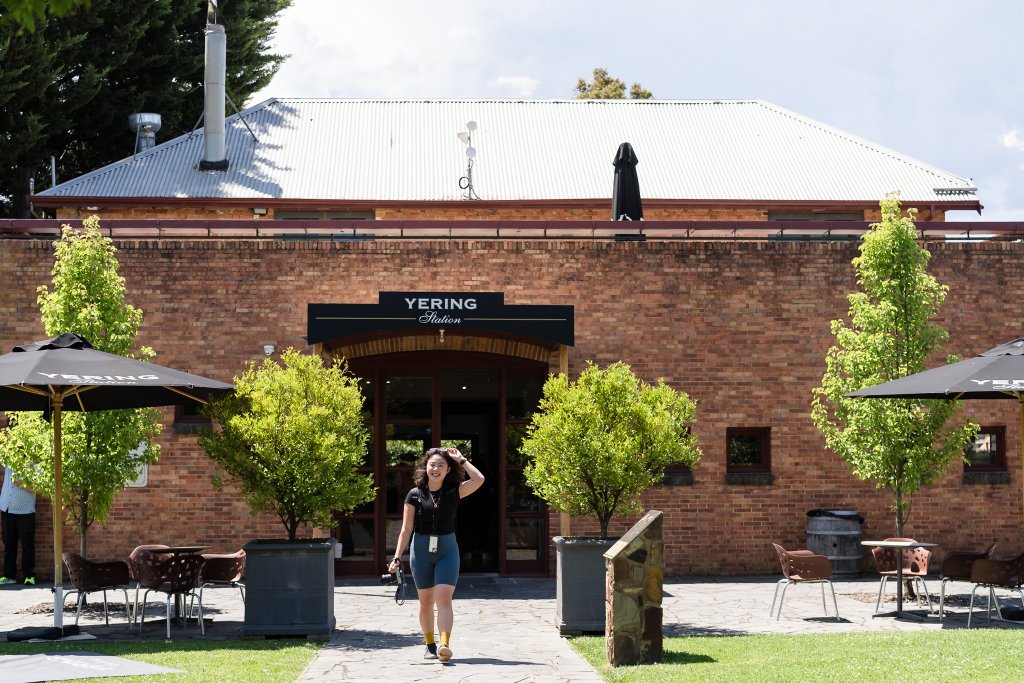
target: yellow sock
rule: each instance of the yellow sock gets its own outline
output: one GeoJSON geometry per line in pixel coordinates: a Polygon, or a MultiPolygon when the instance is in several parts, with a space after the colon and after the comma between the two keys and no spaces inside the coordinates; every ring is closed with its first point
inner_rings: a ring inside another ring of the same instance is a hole
{"type": "Polygon", "coordinates": [[[436,643],[435,642],[434,635],[433,631],[429,633],[425,633],[425,643],[428,645],[436,643]]]}
{"type": "Polygon", "coordinates": [[[440,640],[441,644],[445,645],[449,645],[450,636],[450,632],[440,632],[440,640]]]}

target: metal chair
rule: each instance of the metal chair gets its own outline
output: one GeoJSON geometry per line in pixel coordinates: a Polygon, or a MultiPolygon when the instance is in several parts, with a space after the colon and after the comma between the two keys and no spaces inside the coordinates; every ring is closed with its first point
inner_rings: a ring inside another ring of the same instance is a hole
{"type": "Polygon", "coordinates": [[[993,542],[987,549],[979,550],[966,550],[952,551],[943,558],[940,570],[941,583],[940,592],[939,619],[944,618],[944,609],[946,584],[953,581],[971,582],[972,565],[976,560],[990,558],[997,544],[993,542]]]}
{"type": "MultiPolygon", "coordinates": [[[[243,603],[245,602],[245,585],[242,581],[244,576],[246,560],[246,553],[243,548],[234,553],[226,554],[205,554],[201,556],[205,561],[201,573],[198,597],[201,603],[204,589],[207,585],[222,585],[237,587],[240,591],[243,603]]],[[[191,615],[192,609],[190,605],[189,614],[191,615]]]]}
{"type": "MultiPolygon", "coordinates": [[[[183,617],[184,626],[184,614],[178,615],[176,608],[172,608],[172,597],[177,597],[183,601],[184,597],[199,598],[195,592],[204,562],[200,555],[175,555],[157,564],[141,562],[139,566],[140,585],[146,589],[143,595],[141,616],[138,620],[140,633],[143,626],[146,608],[146,600],[150,592],[155,591],[164,593],[166,597],[166,611],[167,639],[171,637],[171,625],[172,615],[183,617]]],[[[198,599],[200,633],[205,636],[205,627],[202,614],[202,600],[198,599]]]]}
{"type": "Polygon", "coordinates": [[[61,554],[70,580],[75,588],[63,597],[77,593],[75,624],[78,624],[83,604],[87,595],[94,592],[103,592],[104,620],[109,627],[109,617],[106,590],[122,590],[125,597],[126,618],[130,629],[132,619],[127,592],[130,581],[129,566],[123,561],[101,562],[90,561],[77,553],[65,552],[61,554]]]}
{"type": "MultiPolygon", "coordinates": [[[[909,580],[918,586],[917,595],[919,606],[923,595],[930,613],[934,612],[928,590],[924,578],[928,572],[931,555],[931,551],[926,548],[891,548],[877,547],[872,549],[872,553],[877,570],[881,577],[878,595],[876,602],[875,613],[879,613],[880,603],[888,579],[897,577],[899,573],[897,569],[897,557],[902,563],[902,575],[905,580],[909,580]]],[[[900,541],[915,542],[912,538],[887,538],[886,541],[900,541]]]]}
{"type": "Polygon", "coordinates": [[[774,613],[777,621],[780,617],[786,590],[791,583],[821,583],[823,608],[827,617],[827,606],[823,585],[828,584],[832,593],[836,622],[840,621],[832,578],[832,570],[830,560],[825,556],[815,554],[808,550],[788,551],[778,545],[773,543],[780,561],[784,578],[778,581],[769,614],[774,613]],[[784,587],[778,601],[778,611],[774,610],[780,586],[784,587]]]}
{"type": "Polygon", "coordinates": [[[170,546],[159,544],[144,544],[136,547],[129,556],[128,563],[131,572],[131,576],[136,585],[135,597],[131,617],[133,621],[138,613],[139,591],[140,587],[139,572],[139,567],[140,563],[145,562],[152,564],[161,562],[172,556],[171,554],[154,552],[170,546]]]}
{"type": "Polygon", "coordinates": [[[968,629],[971,625],[976,591],[980,586],[988,589],[988,603],[986,611],[988,619],[991,620],[991,613],[994,605],[999,621],[1004,618],[1001,611],[995,590],[1000,588],[1018,592],[1024,606],[1024,593],[1021,588],[1024,583],[1024,553],[1016,557],[996,559],[978,559],[973,562],[971,569],[971,580],[975,584],[972,589],[968,622],[968,629]]]}

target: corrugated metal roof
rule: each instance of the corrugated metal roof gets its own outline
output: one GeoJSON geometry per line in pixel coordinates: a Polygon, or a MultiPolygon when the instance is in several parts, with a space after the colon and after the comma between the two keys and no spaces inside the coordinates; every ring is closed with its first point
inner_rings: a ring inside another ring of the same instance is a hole
{"type": "Polygon", "coordinates": [[[272,99],[246,109],[241,115],[257,135],[254,141],[237,114],[227,119],[227,172],[198,171],[203,152],[202,129],[39,193],[44,196],[308,199],[341,200],[459,200],[464,195],[458,184],[466,169],[465,147],[456,136],[470,120],[478,122],[472,145],[479,151],[472,171],[476,193],[484,200],[561,200],[606,198],[611,195],[614,153],[621,142],[630,141],[640,161],[638,168],[642,196],[652,199],[803,201],[878,201],[889,191],[898,190],[903,201],[977,201],[971,181],[763,101],[568,100],[564,101],[457,101],[272,99]]]}

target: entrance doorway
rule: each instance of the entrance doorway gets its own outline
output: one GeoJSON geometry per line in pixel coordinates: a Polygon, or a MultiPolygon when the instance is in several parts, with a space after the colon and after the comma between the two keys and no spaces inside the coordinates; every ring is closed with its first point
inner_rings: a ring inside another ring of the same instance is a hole
{"type": "Polygon", "coordinates": [[[428,447],[457,447],[486,475],[484,486],[460,502],[456,531],[460,547],[462,573],[542,574],[547,572],[547,509],[525,484],[520,446],[532,414],[537,408],[549,367],[544,363],[483,353],[458,353],[435,351],[354,359],[349,369],[360,378],[366,400],[366,423],[373,434],[364,471],[373,475],[378,492],[376,500],[339,519],[336,534],[343,555],[336,564],[337,575],[378,575],[394,551],[401,524],[405,494],[413,485],[415,465],[428,447]]]}

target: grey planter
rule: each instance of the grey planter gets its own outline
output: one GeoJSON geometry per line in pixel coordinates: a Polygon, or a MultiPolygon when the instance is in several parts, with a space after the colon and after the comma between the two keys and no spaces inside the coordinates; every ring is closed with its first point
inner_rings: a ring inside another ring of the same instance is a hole
{"type": "Polygon", "coordinates": [[[245,618],[241,634],[245,636],[302,636],[329,635],[335,627],[334,602],[334,551],[335,539],[306,539],[294,542],[283,540],[255,540],[246,545],[246,585],[245,618]]]}
{"type": "Polygon", "coordinates": [[[561,634],[601,633],[605,631],[605,605],[606,577],[604,553],[615,543],[615,539],[569,538],[558,536],[553,539],[556,547],[557,566],[556,583],[556,621],[561,634]]]}

